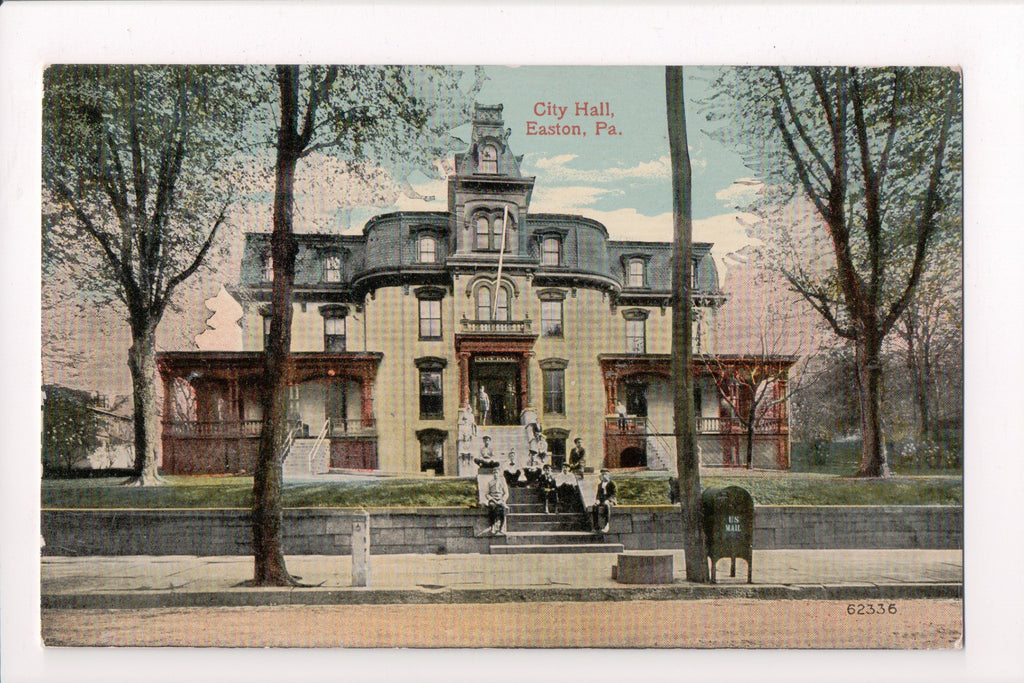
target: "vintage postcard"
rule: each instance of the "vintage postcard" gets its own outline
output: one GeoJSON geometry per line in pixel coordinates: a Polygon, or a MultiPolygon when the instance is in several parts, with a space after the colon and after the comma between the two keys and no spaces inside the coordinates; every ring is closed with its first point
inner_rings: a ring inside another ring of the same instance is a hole
{"type": "Polygon", "coordinates": [[[962,638],[962,363],[961,78],[951,68],[478,67],[52,65],[44,74],[43,135],[44,216],[43,637],[52,645],[187,645],[392,647],[675,647],[956,648],[962,638]],[[771,632],[737,632],[728,625],[737,599],[763,599],[771,632]],[[552,627],[477,632],[474,610],[552,627]],[[333,614],[375,626],[330,632],[310,626],[333,614]],[[273,613],[295,626],[254,632],[273,613]],[[440,620],[451,625],[434,630],[401,625],[440,620]],[[638,630],[636,619],[681,627],[638,630]],[[130,614],[162,626],[140,630],[130,614]],[[197,615],[220,626],[193,629],[197,615]]]}
{"type": "Polygon", "coordinates": [[[964,649],[964,310],[965,73],[959,64],[725,66],[440,64],[425,60],[229,64],[227,60],[75,60],[40,64],[41,418],[39,631],[47,656],[83,648],[321,648],[339,651],[413,649],[615,650],[628,657],[650,650],[960,650],[964,649]]]}

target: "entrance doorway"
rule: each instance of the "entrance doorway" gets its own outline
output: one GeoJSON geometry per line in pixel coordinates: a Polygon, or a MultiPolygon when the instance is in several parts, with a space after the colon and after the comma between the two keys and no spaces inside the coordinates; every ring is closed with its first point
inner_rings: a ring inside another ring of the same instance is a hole
{"type": "Polygon", "coordinates": [[[647,399],[648,387],[646,382],[636,381],[629,381],[624,384],[625,397],[626,401],[625,404],[628,414],[640,418],[646,418],[648,415],[648,404],[647,399]]]}
{"type": "Polygon", "coordinates": [[[518,389],[520,382],[518,359],[511,358],[507,360],[474,360],[470,367],[470,388],[471,404],[474,410],[478,424],[499,425],[518,425],[520,410],[518,389]],[[485,406],[488,411],[484,416],[485,406]]]}

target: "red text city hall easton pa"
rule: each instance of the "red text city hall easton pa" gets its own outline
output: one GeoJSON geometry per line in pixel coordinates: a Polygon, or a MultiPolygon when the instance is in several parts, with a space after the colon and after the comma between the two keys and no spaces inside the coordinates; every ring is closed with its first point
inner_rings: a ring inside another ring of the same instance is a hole
{"type": "MultiPolygon", "coordinates": [[[[672,244],[611,240],[604,225],[583,216],[529,212],[535,177],[523,177],[502,118],[502,106],[476,106],[469,149],[455,157],[455,174],[448,179],[448,211],[395,212],[371,218],[360,235],[298,234],[292,329],[293,384],[289,388],[289,414],[293,427],[284,464],[286,471],[315,473],[337,468],[474,477],[483,436],[492,436],[494,453],[505,460],[513,448],[521,461],[528,450],[522,415],[536,415],[556,465],[576,438],[583,439],[589,467],[675,469],[673,401],[670,383],[672,244]]],[[[271,285],[270,233],[247,233],[239,283],[230,289],[244,308],[242,352],[164,352],[157,357],[164,391],[162,472],[168,473],[234,473],[254,470],[261,424],[260,388],[265,331],[269,329],[271,285]]],[[[751,361],[791,366],[793,358],[754,359],[717,348],[716,315],[728,298],[720,289],[709,243],[693,244],[694,364],[698,441],[705,466],[738,464],[745,454],[743,430],[727,404],[741,405],[751,397],[712,376],[751,361]],[[701,362],[702,354],[714,353],[715,364],[701,362]],[[721,397],[719,386],[734,393],[728,402],[721,397]]],[[[760,468],[788,468],[790,450],[786,402],[780,400],[757,426],[752,464],[760,468]]],[[[781,398],[785,386],[771,388],[781,398]]]]}

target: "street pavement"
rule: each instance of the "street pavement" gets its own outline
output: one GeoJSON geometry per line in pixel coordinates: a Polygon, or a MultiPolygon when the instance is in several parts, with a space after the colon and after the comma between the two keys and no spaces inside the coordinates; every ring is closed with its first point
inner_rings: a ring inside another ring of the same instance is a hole
{"type": "Polygon", "coordinates": [[[661,585],[624,585],[611,578],[611,568],[617,561],[616,554],[486,555],[372,555],[368,587],[352,587],[352,564],[350,556],[287,556],[288,570],[304,584],[296,588],[256,588],[245,585],[252,576],[251,556],[69,557],[42,557],[42,607],[52,609],[80,608],[137,609],[158,607],[464,603],[726,599],[878,600],[888,599],[961,598],[964,561],[961,550],[754,550],[753,584],[747,584],[744,560],[737,560],[736,578],[730,578],[728,559],[718,564],[718,585],[686,583],[683,551],[660,551],[673,556],[675,582],[661,585]]]}

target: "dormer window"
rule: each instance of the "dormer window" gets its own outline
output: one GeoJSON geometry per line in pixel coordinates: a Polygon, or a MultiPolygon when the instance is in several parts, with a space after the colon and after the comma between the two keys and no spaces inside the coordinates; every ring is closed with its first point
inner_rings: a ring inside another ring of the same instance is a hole
{"type": "Polygon", "coordinates": [[[418,241],[418,261],[421,263],[436,263],[437,259],[437,241],[435,237],[427,235],[422,235],[418,241]]]}
{"type": "Polygon", "coordinates": [[[635,258],[629,260],[627,266],[627,287],[634,288],[641,288],[645,287],[646,279],[646,263],[641,259],[635,258]]]}
{"type": "Polygon", "coordinates": [[[488,144],[481,147],[479,155],[478,172],[482,174],[494,174],[498,173],[497,164],[498,155],[496,146],[488,144]]]}
{"type": "Polygon", "coordinates": [[[700,261],[699,259],[692,259],[691,264],[690,283],[691,291],[697,291],[700,289],[699,282],[699,274],[698,269],[700,261]]]}
{"type": "Polygon", "coordinates": [[[273,282],[273,258],[271,253],[268,251],[264,254],[263,261],[263,267],[262,278],[263,282],[273,282]]]}
{"type": "Polygon", "coordinates": [[[341,266],[342,260],[340,255],[335,253],[327,253],[323,259],[323,281],[326,283],[341,283],[341,266]]]}
{"type": "Polygon", "coordinates": [[[545,237],[541,243],[541,265],[548,266],[557,266],[562,265],[561,252],[561,240],[556,237],[545,237]]]}

